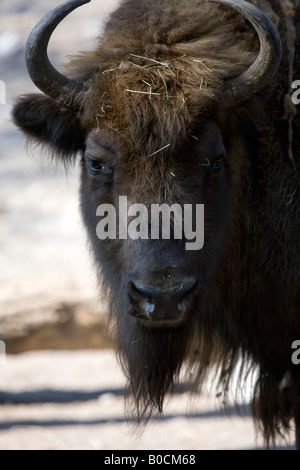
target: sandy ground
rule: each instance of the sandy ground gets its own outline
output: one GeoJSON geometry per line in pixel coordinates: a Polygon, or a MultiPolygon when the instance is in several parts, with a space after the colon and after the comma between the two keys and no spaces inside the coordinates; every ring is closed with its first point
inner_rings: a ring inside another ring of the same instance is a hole
{"type": "MultiPolygon", "coordinates": [[[[0,334],[8,317],[17,319],[16,329],[32,319],[37,311],[45,313],[45,309],[62,302],[78,302],[83,303],[98,302],[94,275],[92,271],[78,209],[78,168],[71,169],[67,177],[61,168],[52,167],[35,150],[29,159],[23,138],[10,121],[12,103],[17,95],[36,90],[27,76],[24,61],[25,41],[31,29],[44,14],[58,4],[59,0],[0,0],[0,79],[6,83],[6,104],[0,104],[0,334]]],[[[256,441],[252,421],[248,415],[242,418],[233,413],[232,419],[225,419],[213,398],[202,396],[196,401],[184,393],[177,394],[170,402],[163,419],[153,419],[143,434],[136,432],[132,423],[127,423],[124,417],[124,379],[111,351],[81,351],[72,352],[50,351],[30,352],[15,356],[8,355],[5,364],[0,363],[0,449],[246,449],[261,448],[261,440],[256,441]]],[[[93,0],[90,4],[75,12],[59,26],[51,42],[50,53],[51,59],[58,68],[65,56],[83,49],[89,49],[107,14],[118,2],[93,0]]],[[[288,448],[284,442],[281,448],[288,448]]]]}

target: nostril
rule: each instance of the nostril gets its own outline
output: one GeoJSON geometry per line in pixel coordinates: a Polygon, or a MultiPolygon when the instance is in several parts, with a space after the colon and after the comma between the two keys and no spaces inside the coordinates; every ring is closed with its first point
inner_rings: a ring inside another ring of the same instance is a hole
{"type": "Polygon", "coordinates": [[[130,315],[140,319],[156,321],[177,321],[185,317],[188,311],[192,308],[193,302],[199,291],[199,282],[194,278],[187,278],[185,282],[173,284],[160,284],[148,285],[138,281],[130,281],[128,284],[128,298],[130,303],[130,307],[128,311],[130,315]]]}
{"type": "Polygon", "coordinates": [[[146,288],[148,287],[140,286],[136,286],[133,281],[129,283],[128,291],[128,295],[130,300],[132,304],[139,308],[142,308],[143,313],[144,313],[148,316],[152,314],[154,310],[155,306],[150,294],[149,289],[146,288]]]}
{"type": "Polygon", "coordinates": [[[184,285],[184,287],[182,290],[182,295],[179,302],[178,307],[182,312],[184,312],[186,308],[190,305],[195,297],[199,291],[200,286],[199,282],[195,281],[184,285]]]}
{"type": "Polygon", "coordinates": [[[196,281],[189,281],[191,282],[185,283],[180,285],[180,287],[177,287],[176,290],[183,296],[190,292],[194,287],[196,285],[196,281]]]}

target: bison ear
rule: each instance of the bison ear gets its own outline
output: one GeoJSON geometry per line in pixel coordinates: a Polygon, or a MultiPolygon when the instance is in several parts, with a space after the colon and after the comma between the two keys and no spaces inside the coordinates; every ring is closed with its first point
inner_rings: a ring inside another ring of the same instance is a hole
{"type": "Polygon", "coordinates": [[[39,94],[29,94],[19,98],[13,108],[12,115],[14,123],[22,130],[29,140],[49,147],[50,152],[57,158],[69,158],[76,155],[78,151],[84,148],[84,145],[86,133],[81,125],[80,120],[74,111],[65,107],[47,96],[39,94]]]}

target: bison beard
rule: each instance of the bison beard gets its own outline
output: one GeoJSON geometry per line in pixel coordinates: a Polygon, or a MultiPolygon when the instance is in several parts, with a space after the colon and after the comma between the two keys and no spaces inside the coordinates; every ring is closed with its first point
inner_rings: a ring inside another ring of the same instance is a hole
{"type": "Polygon", "coordinates": [[[166,393],[175,391],[175,386],[179,378],[179,372],[193,342],[195,321],[193,317],[179,328],[150,329],[130,318],[124,318],[123,322],[117,321],[118,357],[129,383],[127,394],[127,402],[130,414],[135,413],[139,421],[143,418],[149,419],[153,411],[163,412],[163,404],[166,393]]]}

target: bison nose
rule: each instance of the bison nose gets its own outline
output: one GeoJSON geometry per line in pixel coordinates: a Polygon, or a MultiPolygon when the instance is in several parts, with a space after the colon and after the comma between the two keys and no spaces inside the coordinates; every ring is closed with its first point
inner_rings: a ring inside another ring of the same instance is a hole
{"type": "Polygon", "coordinates": [[[161,288],[163,287],[154,286],[132,281],[128,285],[128,295],[131,306],[129,314],[142,320],[150,321],[152,326],[161,326],[164,324],[180,323],[187,315],[199,291],[199,284],[196,279],[191,278],[180,284],[161,288]]]}

